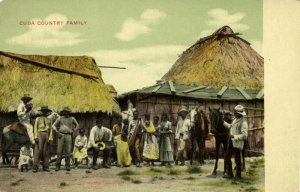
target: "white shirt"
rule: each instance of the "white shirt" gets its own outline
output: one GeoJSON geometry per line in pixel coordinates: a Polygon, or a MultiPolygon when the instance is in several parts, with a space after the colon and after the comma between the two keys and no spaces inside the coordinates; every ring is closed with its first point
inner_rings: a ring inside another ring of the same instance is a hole
{"type": "MultiPolygon", "coordinates": [[[[17,109],[17,114],[18,118],[21,123],[30,123],[30,118],[32,111],[33,110],[26,112],[26,108],[24,103],[22,100],[17,109]]],[[[27,102],[30,103],[31,103],[31,101],[27,102]]]]}
{"type": "Polygon", "coordinates": [[[102,126],[100,130],[98,127],[99,126],[95,126],[91,129],[90,133],[88,145],[88,148],[95,147],[97,147],[96,143],[100,141],[106,142],[110,142],[112,139],[112,132],[111,130],[107,128],[102,126]]]}
{"type": "Polygon", "coordinates": [[[183,120],[179,120],[177,124],[175,139],[179,139],[180,135],[181,132],[183,135],[183,139],[185,140],[189,138],[189,134],[191,126],[191,124],[190,119],[187,119],[187,118],[183,120]]]}
{"type": "Polygon", "coordinates": [[[75,140],[75,144],[73,144],[77,147],[80,147],[81,146],[85,148],[87,147],[87,138],[84,134],[84,136],[78,135],[75,140]]]}

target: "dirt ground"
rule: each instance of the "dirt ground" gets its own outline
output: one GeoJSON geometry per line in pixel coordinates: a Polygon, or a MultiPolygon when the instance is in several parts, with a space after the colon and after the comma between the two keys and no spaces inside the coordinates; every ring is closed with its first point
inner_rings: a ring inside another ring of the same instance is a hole
{"type": "Polygon", "coordinates": [[[50,173],[46,172],[31,173],[33,171],[24,172],[20,172],[15,168],[0,168],[0,192],[19,191],[25,192],[28,191],[45,192],[50,191],[70,191],[74,192],[81,191],[87,192],[90,191],[113,192],[119,191],[126,192],[137,192],[141,191],[145,192],[149,191],[154,192],[168,191],[172,192],[181,191],[187,192],[192,191],[217,192],[221,191],[227,192],[260,191],[264,191],[264,157],[246,158],[246,171],[242,172],[242,180],[230,180],[222,178],[223,161],[220,159],[218,175],[216,177],[211,175],[214,164],[213,160],[207,160],[205,166],[180,166],[162,167],[156,162],[157,166],[151,167],[144,166],[140,168],[133,166],[126,168],[113,167],[110,169],[99,169],[95,171],[88,169],[83,166],[78,169],[73,169],[67,173],[62,166],[62,171],[56,172],[52,169],[50,173]]]}

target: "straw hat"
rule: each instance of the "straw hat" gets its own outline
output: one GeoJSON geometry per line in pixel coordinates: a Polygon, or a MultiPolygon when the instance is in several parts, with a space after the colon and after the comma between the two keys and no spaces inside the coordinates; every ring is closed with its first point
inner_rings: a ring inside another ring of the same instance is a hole
{"type": "Polygon", "coordinates": [[[42,112],[44,111],[46,112],[50,112],[53,111],[49,109],[48,106],[40,106],[42,107],[38,110],[42,112]]]}
{"type": "Polygon", "coordinates": [[[236,113],[237,113],[243,116],[246,116],[246,112],[244,111],[244,107],[241,105],[237,105],[234,109],[236,113]]]}
{"type": "Polygon", "coordinates": [[[30,94],[24,94],[23,98],[22,96],[21,99],[21,100],[25,101],[23,100],[28,101],[32,100],[32,97],[30,97],[30,94]]]}
{"type": "Polygon", "coordinates": [[[189,113],[187,109],[185,108],[187,107],[183,107],[179,110],[178,114],[180,115],[184,113],[187,114],[189,113]]]}
{"type": "Polygon", "coordinates": [[[62,111],[60,113],[68,114],[71,113],[71,109],[68,107],[64,107],[62,111]]]}

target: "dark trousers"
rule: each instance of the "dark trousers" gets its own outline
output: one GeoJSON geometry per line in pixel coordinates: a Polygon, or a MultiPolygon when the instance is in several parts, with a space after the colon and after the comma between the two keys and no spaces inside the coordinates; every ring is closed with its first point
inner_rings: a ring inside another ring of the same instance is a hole
{"type": "MultiPolygon", "coordinates": [[[[99,155],[99,150],[93,147],[92,147],[87,150],[92,151],[93,155],[93,159],[92,164],[94,166],[96,166],[97,162],[97,159],[99,155]]],[[[109,149],[105,148],[103,151],[103,165],[108,164],[109,154],[109,149]]]]}
{"type": "Polygon", "coordinates": [[[48,142],[48,132],[46,131],[44,132],[39,132],[37,133],[38,139],[38,143],[35,144],[34,153],[34,166],[36,169],[40,166],[39,165],[41,158],[43,162],[43,165],[42,163],[44,169],[49,168],[50,149],[50,145],[48,142]]]}
{"type": "Polygon", "coordinates": [[[228,146],[225,155],[225,163],[227,168],[227,173],[229,176],[233,176],[232,165],[231,158],[233,154],[234,154],[236,166],[236,177],[241,177],[241,150],[233,147],[232,141],[233,140],[229,139],[228,146]]]}
{"type": "Polygon", "coordinates": [[[62,157],[63,152],[65,152],[65,164],[67,168],[70,168],[70,161],[72,154],[71,155],[72,139],[72,134],[68,134],[58,133],[58,137],[57,152],[57,157],[56,166],[59,166],[60,168],[62,157]]]}

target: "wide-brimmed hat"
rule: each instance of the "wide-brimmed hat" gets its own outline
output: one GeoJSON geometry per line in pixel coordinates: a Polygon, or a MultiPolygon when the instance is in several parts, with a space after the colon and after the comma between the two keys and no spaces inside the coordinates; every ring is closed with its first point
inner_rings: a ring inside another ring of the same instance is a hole
{"type": "Polygon", "coordinates": [[[243,106],[241,105],[237,105],[234,109],[236,113],[237,113],[243,116],[246,116],[246,113],[243,106]]]}
{"type": "Polygon", "coordinates": [[[190,112],[185,108],[187,107],[182,107],[179,111],[178,113],[179,115],[184,113],[187,114],[190,112]]]}
{"type": "Polygon", "coordinates": [[[40,106],[42,107],[38,110],[40,111],[44,112],[43,111],[47,112],[51,112],[52,110],[47,107],[49,106],[40,106]]]}
{"type": "Polygon", "coordinates": [[[64,107],[60,113],[71,113],[71,109],[68,107],[64,107]]]}
{"type": "Polygon", "coordinates": [[[23,100],[24,102],[24,100],[28,101],[32,100],[32,97],[30,97],[30,94],[24,94],[22,98],[21,96],[21,100],[23,100]]]}

